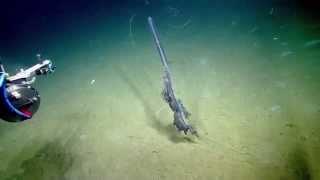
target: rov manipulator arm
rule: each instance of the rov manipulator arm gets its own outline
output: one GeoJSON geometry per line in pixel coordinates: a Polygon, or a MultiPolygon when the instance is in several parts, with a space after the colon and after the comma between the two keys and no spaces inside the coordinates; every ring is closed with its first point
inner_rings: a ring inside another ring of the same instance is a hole
{"type": "Polygon", "coordinates": [[[170,107],[174,114],[174,121],[173,123],[175,127],[176,127],[178,131],[183,131],[186,135],[189,131],[192,134],[197,136],[197,131],[187,122],[187,118],[191,115],[190,114],[183,105],[181,101],[182,100],[177,99],[175,94],[174,92],[172,78],[170,70],[167,62],[167,58],[164,49],[162,48],[158,34],[152,18],[148,16],[148,21],[153,37],[157,49],[160,56],[161,62],[164,68],[164,77],[163,75],[164,88],[162,92],[163,99],[168,103],[170,107]]]}
{"type": "Polygon", "coordinates": [[[10,82],[16,82],[24,84],[30,84],[34,83],[35,80],[37,75],[43,75],[54,72],[54,71],[56,67],[52,64],[51,60],[46,59],[44,60],[41,59],[40,55],[37,55],[38,59],[41,62],[31,67],[24,70],[25,69],[22,69],[16,74],[12,76],[7,77],[7,80],[10,82]]]}

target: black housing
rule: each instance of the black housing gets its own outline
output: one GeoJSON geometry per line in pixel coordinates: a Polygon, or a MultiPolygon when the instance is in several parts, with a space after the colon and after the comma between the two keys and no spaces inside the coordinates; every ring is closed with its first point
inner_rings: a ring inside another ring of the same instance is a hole
{"type": "Polygon", "coordinates": [[[36,113],[39,108],[40,104],[40,96],[36,89],[30,86],[31,85],[17,84],[11,84],[9,83],[5,85],[5,91],[4,88],[2,94],[0,97],[0,118],[6,121],[11,122],[19,122],[32,118],[32,116],[36,113]]]}

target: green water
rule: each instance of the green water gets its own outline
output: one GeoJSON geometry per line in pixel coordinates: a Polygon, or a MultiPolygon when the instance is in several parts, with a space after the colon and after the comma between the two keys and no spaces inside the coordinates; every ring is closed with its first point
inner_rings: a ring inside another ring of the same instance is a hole
{"type": "MultiPolygon", "coordinates": [[[[45,56],[49,56],[57,65],[56,73],[46,77],[39,77],[36,85],[42,97],[41,108],[32,120],[17,124],[0,122],[0,179],[38,180],[51,179],[187,179],[304,179],[320,179],[320,97],[319,93],[320,79],[319,45],[307,45],[313,40],[320,39],[318,26],[312,21],[283,7],[264,7],[236,10],[211,12],[210,7],[194,6],[195,10],[177,5],[173,5],[166,1],[154,16],[169,59],[177,94],[191,113],[190,121],[199,132],[200,138],[179,134],[172,125],[173,118],[169,108],[161,98],[162,81],[162,72],[160,60],[154,46],[147,24],[147,13],[136,9],[122,10],[106,20],[98,19],[93,27],[81,29],[82,24],[73,23],[76,28],[69,28],[63,33],[48,37],[42,37],[41,41],[52,40],[52,44],[46,46],[45,56]]],[[[10,69],[32,64],[32,60],[25,61],[21,60],[13,61],[3,59],[10,69]]],[[[22,53],[14,58],[21,59],[22,53]]]]}

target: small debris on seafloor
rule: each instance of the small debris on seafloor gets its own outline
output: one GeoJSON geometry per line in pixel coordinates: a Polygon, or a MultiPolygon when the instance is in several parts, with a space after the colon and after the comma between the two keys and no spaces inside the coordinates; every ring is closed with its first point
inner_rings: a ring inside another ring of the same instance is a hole
{"type": "Polygon", "coordinates": [[[293,52],[291,51],[286,51],[281,53],[281,57],[285,57],[293,54],[293,52]]]}
{"type": "Polygon", "coordinates": [[[320,45],[320,39],[316,40],[312,40],[305,43],[304,46],[306,48],[310,48],[314,47],[318,45],[320,45]]]}
{"type": "Polygon", "coordinates": [[[278,40],[280,38],[277,37],[273,37],[273,40],[278,40]]]}
{"type": "Polygon", "coordinates": [[[274,8],[271,8],[269,12],[270,15],[273,15],[274,11],[274,8]]]}
{"type": "Polygon", "coordinates": [[[257,30],[260,28],[256,26],[252,28],[249,32],[249,33],[253,33],[257,31],[257,30]]]}
{"type": "Polygon", "coordinates": [[[94,78],[93,81],[92,79],[90,83],[92,86],[95,82],[94,78]]]}
{"type": "Polygon", "coordinates": [[[281,106],[279,105],[275,105],[273,106],[269,109],[273,112],[280,112],[281,108],[281,106]]]}
{"type": "Polygon", "coordinates": [[[288,123],[284,125],[286,126],[284,127],[292,128],[296,126],[292,123],[288,123]]]}
{"type": "Polygon", "coordinates": [[[159,153],[159,151],[155,150],[153,150],[152,153],[159,153]]]}

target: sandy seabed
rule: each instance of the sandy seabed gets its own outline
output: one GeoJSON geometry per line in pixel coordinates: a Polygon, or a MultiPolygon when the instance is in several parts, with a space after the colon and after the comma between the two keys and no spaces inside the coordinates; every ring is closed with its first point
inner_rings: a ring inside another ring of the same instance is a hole
{"type": "MultiPolygon", "coordinates": [[[[117,53],[117,48],[92,56],[90,63],[80,53],[68,58],[80,63],[72,67],[70,61],[59,60],[57,72],[44,80],[39,78],[38,87],[42,97],[42,107],[32,120],[18,124],[0,122],[0,179],[15,179],[31,180],[43,179],[122,179],[223,179],[319,179],[320,123],[319,67],[318,53],[309,49],[302,49],[289,53],[262,41],[250,33],[235,39],[225,34],[214,41],[210,29],[207,33],[178,43],[173,39],[165,40],[177,94],[191,113],[190,123],[194,125],[200,134],[200,138],[179,134],[172,125],[172,114],[160,95],[162,86],[160,61],[151,41],[135,46],[126,42],[119,45],[122,53],[117,53]],[[46,81],[52,82],[49,86],[46,81]]],[[[268,43],[274,43],[274,38],[268,43]]]]}

